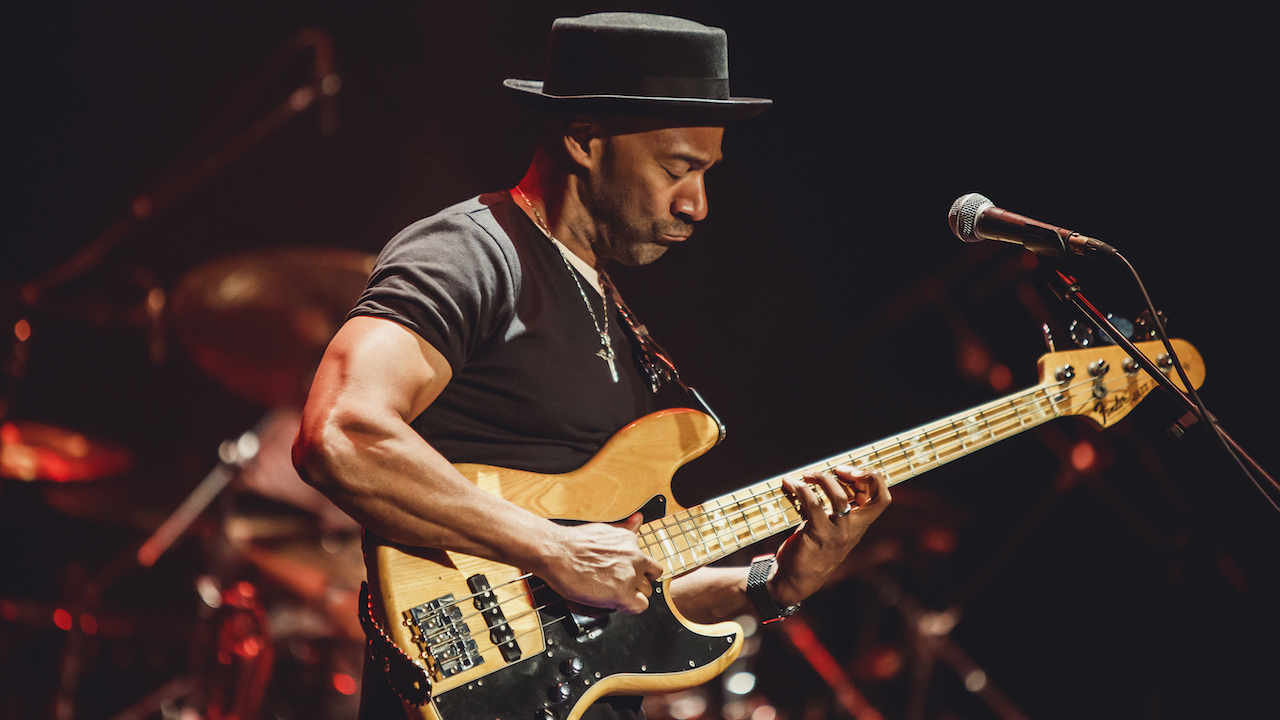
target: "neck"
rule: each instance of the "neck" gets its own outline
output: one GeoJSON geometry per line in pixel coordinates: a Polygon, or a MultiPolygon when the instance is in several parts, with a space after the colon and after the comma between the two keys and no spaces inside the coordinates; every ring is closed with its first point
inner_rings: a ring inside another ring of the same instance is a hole
{"type": "Polygon", "coordinates": [[[539,148],[527,172],[517,185],[513,194],[517,203],[531,220],[546,233],[559,242],[571,253],[591,267],[600,270],[604,261],[594,253],[592,239],[594,235],[589,215],[580,199],[579,186],[576,177],[557,168],[543,149],[539,148]]]}

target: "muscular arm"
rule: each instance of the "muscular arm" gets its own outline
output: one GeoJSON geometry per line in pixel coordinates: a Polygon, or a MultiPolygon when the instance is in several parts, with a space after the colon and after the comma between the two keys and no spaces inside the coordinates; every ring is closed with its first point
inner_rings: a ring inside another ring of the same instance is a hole
{"type": "Polygon", "coordinates": [[[598,523],[571,528],[556,525],[475,487],[411,428],[409,423],[438,397],[451,378],[451,367],[438,350],[401,324],[377,318],[357,317],[348,321],[332,341],[319,367],[303,415],[301,429],[294,448],[294,462],[303,477],[371,531],[394,542],[452,550],[524,568],[537,574],[563,595],[586,604],[637,612],[647,607],[648,581],[659,576],[659,566],[639,551],[633,531],[598,523]]]}

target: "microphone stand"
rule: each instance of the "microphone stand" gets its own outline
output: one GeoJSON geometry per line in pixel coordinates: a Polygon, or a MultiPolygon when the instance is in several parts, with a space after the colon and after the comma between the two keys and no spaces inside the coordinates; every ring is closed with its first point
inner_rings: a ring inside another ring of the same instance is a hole
{"type": "MultiPolygon", "coordinates": [[[[1096,329],[1112,338],[1114,342],[1125,350],[1127,354],[1181,404],[1186,413],[1175,426],[1184,431],[1198,420],[1202,420],[1212,430],[1252,480],[1254,473],[1265,478],[1274,487],[1280,487],[1272,477],[1217,423],[1216,419],[1199,401],[1198,397],[1193,401],[1186,391],[1180,388],[1100,311],[1082,294],[1078,280],[1056,268],[1049,274],[1048,281],[1051,288],[1059,298],[1074,305],[1096,329]]],[[[1181,374],[1182,370],[1173,351],[1169,349],[1169,364],[1181,374]]],[[[1157,325],[1161,339],[1166,341],[1160,320],[1151,308],[1153,320],[1157,325]]],[[[1115,256],[1128,264],[1117,251],[1115,256]]],[[[1184,376],[1184,383],[1190,388],[1184,376]]]]}

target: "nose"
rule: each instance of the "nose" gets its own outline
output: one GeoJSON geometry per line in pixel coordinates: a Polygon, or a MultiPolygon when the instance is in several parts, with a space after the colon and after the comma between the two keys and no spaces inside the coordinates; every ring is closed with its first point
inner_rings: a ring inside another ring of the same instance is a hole
{"type": "Polygon", "coordinates": [[[683,217],[692,222],[697,222],[705,219],[708,213],[708,206],[703,173],[690,173],[686,181],[680,185],[672,203],[672,213],[679,217],[683,217]]]}

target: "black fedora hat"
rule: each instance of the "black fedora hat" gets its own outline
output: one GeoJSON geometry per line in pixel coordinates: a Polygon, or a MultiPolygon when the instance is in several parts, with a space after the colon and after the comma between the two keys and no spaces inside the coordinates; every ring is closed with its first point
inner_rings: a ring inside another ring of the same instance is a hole
{"type": "Polygon", "coordinates": [[[704,118],[711,121],[727,121],[757,116],[773,102],[768,99],[730,96],[726,34],[722,29],[675,17],[637,13],[610,12],[555,20],[552,26],[545,81],[508,79],[503,83],[518,101],[540,110],[568,114],[612,114],[704,118]]]}

